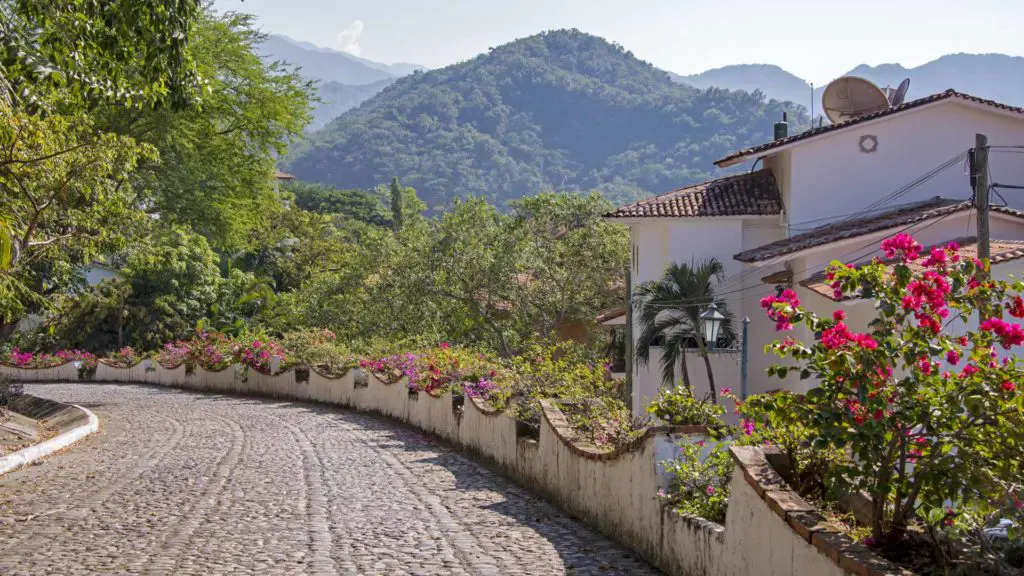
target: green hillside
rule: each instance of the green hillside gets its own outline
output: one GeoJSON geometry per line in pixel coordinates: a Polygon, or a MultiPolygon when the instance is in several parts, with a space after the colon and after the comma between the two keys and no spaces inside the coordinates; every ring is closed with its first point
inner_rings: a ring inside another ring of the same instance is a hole
{"type": "Polygon", "coordinates": [[[329,123],[290,157],[288,169],[304,180],[328,183],[344,188],[370,188],[397,175],[433,208],[444,205],[454,198],[477,193],[499,203],[544,190],[599,189],[616,202],[661,192],[713,176],[712,161],[736,149],[771,139],[772,125],[787,108],[791,118],[806,122],[804,108],[765,100],[762,95],[716,89],[700,90],[673,82],[666,73],[601,38],[573,30],[549,32],[512,42],[463,63],[402,78],[374,97],[329,123]]]}

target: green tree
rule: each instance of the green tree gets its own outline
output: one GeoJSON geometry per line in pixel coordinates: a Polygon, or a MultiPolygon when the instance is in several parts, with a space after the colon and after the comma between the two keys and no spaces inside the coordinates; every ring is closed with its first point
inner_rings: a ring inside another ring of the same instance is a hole
{"type": "Polygon", "coordinates": [[[5,336],[21,316],[45,308],[47,296],[74,286],[80,280],[79,269],[108,252],[114,252],[124,247],[128,237],[145,221],[134,208],[136,200],[128,180],[140,158],[152,158],[152,149],[136,144],[132,139],[96,131],[89,117],[83,114],[39,116],[9,110],[0,114],[0,122],[12,128],[14,138],[0,148],[0,190],[9,243],[11,257],[0,274],[0,337],[5,336]]]}
{"type": "Polygon", "coordinates": [[[19,105],[53,110],[52,92],[61,90],[65,102],[72,101],[78,105],[112,101],[120,106],[165,105],[181,109],[194,104],[201,95],[202,81],[189,55],[191,32],[202,6],[201,0],[152,1],[148,0],[8,0],[0,3],[0,76],[6,78],[19,105]]]}
{"type": "Polygon", "coordinates": [[[671,386],[675,381],[675,364],[680,363],[682,380],[687,387],[692,389],[686,361],[686,353],[691,341],[696,343],[699,355],[703,358],[710,386],[710,395],[713,402],[717,404],[717,393],[708,351],[701,326],[700,315],[713,301],[725,318],[722,330],[723,337],[732,338],[733,317],[724,300],[715,296],[715,284],[721,282],[724,277],[724,268],[720,262],[712,258],[689,264],[672,263],[665,271],[661,280],[650,281],[639,285],[634,290],[632,298],[641,332],[636,344],[636,357],[641,365],[647,365],[652,347],[660,340],[662,351],[661,359],[662,379],[665,386],[671,386]]]}
{"type": "Polygon", "coordinates": [[[376,193],[362,190],[342,190],[328,185],[304,182],[296,180],[283,185],[281,189],[293,195],[296,206],[304,210],[323,214],[340,215],[373,225],[390,227],[391,223],[380,198],[376,193]]]}
{"type": "Polygon", "coordinates": [[[249,15],[233,13],[218,15],[207,7],[198,15],[188,53],[200,74],[207,79],[207,91],[202,107],[183,110],[162,109],[138,111],[113,108],[104,113],[105,129],[151,144],[159,151],[159,158],[141,165],[134,184],[147,209],[165,222],[186,225],[207,237],[215,249],[224,252],[242,251],[268,233],[282,204],[274,176],[277,159],[286,153],[289,142],[299,138],[310,117],[310,85],[284,63],[267,61],[259,55],[259,45],[264,38],[249,15]]]}
{"type": "Polygon", "coordinates": [[[168,341],[186,336],[200,320],[208,315],[213,304],[219,300],[221,280],[217,257],[203,237],[183,228],[157,231],[148,244],[136,246],[129,251],[117,278],[104,282],[82,297],[69,299],[66,305],[51,321],[54,332],[62,342],[69,346],[101,351],[129,344],[143,350],[155,349],[168,341]]]}
{"type": "Polygon", "coordinates": [[[392,220],[392,227],[395,232],[400,232],[404,223],[403,212],[403,191],[396,176],[392,181],[390,187],[390,201],[392,220]]]}

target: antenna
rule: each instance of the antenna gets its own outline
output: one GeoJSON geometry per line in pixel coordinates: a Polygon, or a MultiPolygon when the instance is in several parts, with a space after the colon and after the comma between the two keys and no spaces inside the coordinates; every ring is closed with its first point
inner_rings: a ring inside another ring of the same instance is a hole
{"type": "Polygon", "coordinates": [[[837,123],[889,108],[889,100],[885,92],[873,83],[860,77],[850,76],[845,76],[834,81],[827,86],[823,94],[822,100],[824,112],[832,123],[837,123]]]}
{"type": "Polygon", "coordinates": [[[906,78],[901,83],[892,96],[890,100],[890,106],[899,106],[904,102],[910,85],[910,78],[906,78]]]}

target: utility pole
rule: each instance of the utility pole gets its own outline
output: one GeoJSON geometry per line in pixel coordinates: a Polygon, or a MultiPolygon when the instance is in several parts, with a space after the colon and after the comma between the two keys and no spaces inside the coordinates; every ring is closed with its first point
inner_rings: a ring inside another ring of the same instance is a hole
{"type": "MultiPolygon", "coordinates": [[[[985,134],[977,133],[976,138],[976,144],[973,153],[972,177],[974,188],[974,202],[977,215],[977,250],[978,258],[987,263],[990,259],[989,201],[988,141],[985,134]]],[[[983,270],[978,273],[979,279],[988,277],[987,273],[983,270]]]]}

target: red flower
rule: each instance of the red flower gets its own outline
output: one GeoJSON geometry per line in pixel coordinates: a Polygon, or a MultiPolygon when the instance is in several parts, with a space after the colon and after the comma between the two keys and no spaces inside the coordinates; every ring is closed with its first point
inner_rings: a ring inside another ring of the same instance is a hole
{"type": "Polygon", "coordinates": [[[1007,392],[1012,392],[1016,390],[1016,385],[1013,383],[1009,381],[1004,381],[1001,385],[1002,389],[1007,392]]]}
{"type": "Polygon", "coordinates": [[[1024,318],[1024,299],[1020,295],[1016,295],[1008,308],[1010,315],[1016,318],[1024,318]]]}
{"type": "Polygon", "coordinates": [[[954,350],[949,350],[946,355],[946,359],[948,363],[954,365],[958,364],[960,357],[958,351],[954,350]]]}
{"type": "Polygon", "coordinates": [[[847,316],[844,310],[835,310],[833,313],[833,319],[838,322],[845,320],[847,316]]]}
{"type": "Polygon", "coordinates": [[[447,342],[444,342],[440,343],[440,348],[443,349],[448,349],[450,348],[450,344],[447,342]]]}

